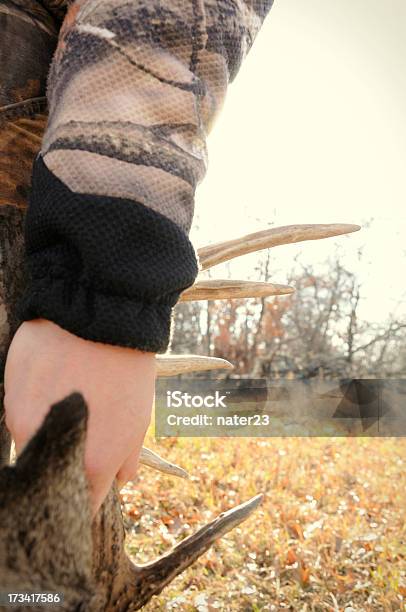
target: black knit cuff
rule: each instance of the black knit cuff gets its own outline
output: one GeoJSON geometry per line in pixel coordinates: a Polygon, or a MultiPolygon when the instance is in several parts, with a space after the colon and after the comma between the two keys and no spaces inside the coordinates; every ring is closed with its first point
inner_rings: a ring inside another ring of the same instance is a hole
{"type": "Polygon", "coordinates": [[[186,234],[171,220],[135,201],[118,198],[74,193],[48,169],[42,158],[38,157],[34,165],[32,188],[25,228],[26,260],[30,281],[20,304],[20,319],[25,320],[44,318],[83,338],[153,352],[165,352],[170,341],[172,309],[182,291],[194,283],[198,270],[196,253],[186,234]]]}

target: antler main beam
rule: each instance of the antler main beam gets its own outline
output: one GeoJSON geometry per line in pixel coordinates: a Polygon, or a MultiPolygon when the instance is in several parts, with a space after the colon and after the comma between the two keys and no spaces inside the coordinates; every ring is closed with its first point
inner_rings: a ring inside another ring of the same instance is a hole
{"type": "Polygon", "coordinates": [[[221,263],[248,253],[285,244],[290,244],[304,241],[321,239],[351,233],[359,230],[361,226],[352,224],[304,224],[302,225],[292,225],[269,229],[249,234],[243,237],[207,246],[198,250],[201,269],[204,270],[221,263]]]}

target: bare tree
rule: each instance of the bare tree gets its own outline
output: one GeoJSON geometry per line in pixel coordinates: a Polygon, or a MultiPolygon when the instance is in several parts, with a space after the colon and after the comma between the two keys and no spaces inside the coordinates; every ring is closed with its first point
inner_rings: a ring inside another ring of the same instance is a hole
{"type": "MultiPolygon", "coordinates": [[[[205,333],[214,349],[213,354],[235,363],[234,375],[267,376],[287,376],[305,378],[317,376],[330,377],[359,377],[363,376],[380,377],[401,376],[406,373],[405,357],[406,321],[397,313],[398,307],[394,308],[385,321],[377,323],[363,320],[360,315],[360,307],[364,298],[362,285],[354,272],[344,267],[339,252],[320,267],[305,264],[300,256],[295,258],[295,264],[287,277],[287,282],[297,290],[289,295],[243,299],[211,301],[210,312],[205,333]]],[[[261,254],[256,268],[257,280],[268,284],[275,272],[274,257],[269,249],[261,254]]],[[[179,320],[175,337],[186,338],[187,332],[179,320]]],[[[363,255],[361,249],[358,253],[359,260],[363,255]]]]}

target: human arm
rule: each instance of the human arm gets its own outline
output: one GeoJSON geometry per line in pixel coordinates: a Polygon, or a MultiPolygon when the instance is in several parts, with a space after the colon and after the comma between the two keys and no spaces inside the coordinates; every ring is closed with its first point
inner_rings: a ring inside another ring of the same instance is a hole
{"type": "Polygon", "coordinates": [[[155,353],[166,351],[170,340],[172,310],[181,292],[193,283],[198,271],[197,257],[188,236],[193,214],[195,188],[204,176],[207,165],[206,138],[222,106],[229,83],[233,80],[271,5],[271,1],[231,0],[136,2],[90,0],[73,3],[64,23],[49,80],[49,120],[40,155],[34,165],[32,192],[26,227],[26,249],[30,280],[20,308],[23,323],[12,344],[6,368],[6,405],[8,425],[21,447],[36,428],[49,405],[73,389],[82,391],[89,403],[91,416],[86,461],[97,508],[113,479],[128,462],[135,466],[152,405],[155,353]],[[114,458],[105,448],[108,437],[114,458]]]}

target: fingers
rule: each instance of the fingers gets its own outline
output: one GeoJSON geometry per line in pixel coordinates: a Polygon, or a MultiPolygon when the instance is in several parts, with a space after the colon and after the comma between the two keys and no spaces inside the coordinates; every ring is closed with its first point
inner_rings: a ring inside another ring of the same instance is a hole
{"type": "Polygon", "coordinates": [[[42,408],[35,405],[35,407],[31,406],[32,410],[28,419],[25,407],[19,400],[18,394],[14,397],[6,394],[4,398],[5,424],[14,442],[17,455],[19,455],[25,446],[38,430],[42,424],[47,412],[47,408],[42,408]]]}
{"type": "Polygon", "coordinates": [[[140,448],[130,456],[122,466],[117,474],[117,482],[120,490],[127,482],[134,480],[137,474],[139,463],[140,448]]]}
{"type": "Polygon", "coordinates": [[[137,403],[137,410],[133,410],[131,401],[129,410],[104,410],[96,409],[90,412],[85,459],[85,468],[89,480],[92,503],[92,509],[94,513],[98,510],[116,477],[123,484],[135,476],[137,469],[139,456],[150,418],[151,407],[151,401],[142,405],[137,403]]]}
{"type": "Polygon", "coordinates": [[[85,463],[85,469],[88,480],[92,514],[93,518],[100,508],[114,481],[115,477],[115,473],[111,470],[111,466],[99,465],[92,464],[90,465],[85,463]]]}
{"type": "Polygon", "coordinates": [[[139,462],[139,458],[141,447],[137,446],[137,448],[120,467],[118,471],[111,470],[112,466],[102,461],[97,461],[97,456],[91,457],[85,462],[85,468],[89,484],[92,506],[92,512],[93,516],[97,513],[112,485],[115,479],[117,480],[117,486],[119,491],[128,482],[136,478],[139,462]]]}

